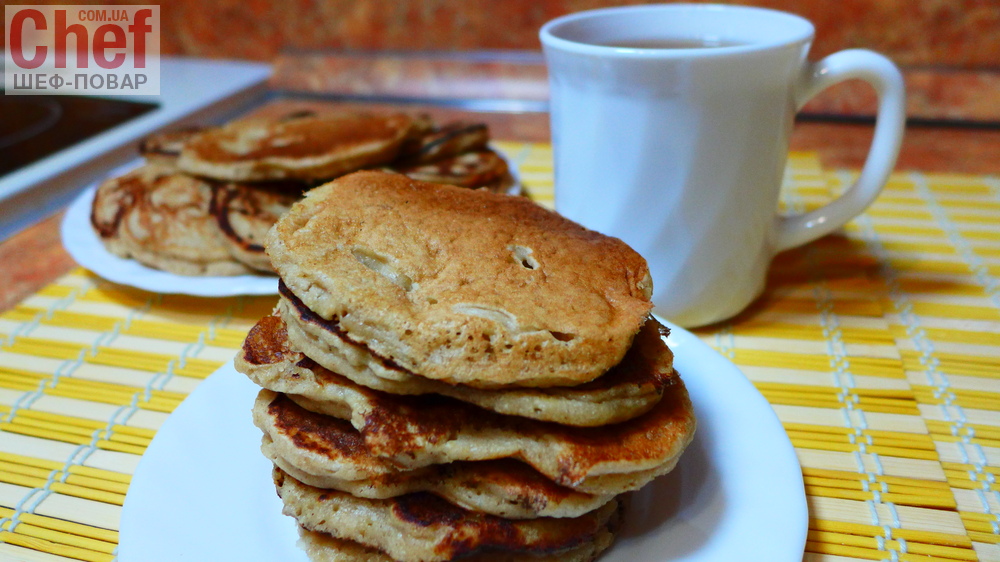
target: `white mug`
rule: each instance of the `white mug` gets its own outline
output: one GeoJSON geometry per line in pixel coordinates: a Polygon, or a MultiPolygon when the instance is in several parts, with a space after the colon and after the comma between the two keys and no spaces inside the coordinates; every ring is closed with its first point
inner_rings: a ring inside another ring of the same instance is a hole
{"type": "Polygon", "coordinates": [[[809,20],[779,11],[741,6],[669,4],[602,9],[568,15],[547,23],[540,32],[549,71],[557,212],[590,228],[622,239],[648,259],[653,280],[655,312],[683,326],[699,326],[734,316],[762,292],[768,265],[774,253],[812,241],[842,226],[874,201],[896,162],[905,123],[905,88],[900,72],[887,58],[867,50],[844,50],[813,63],[806,59],[815,31],[809,20]],[[870,82],[880,98],[874,136],[860,179],[840,197],[818,210],[791,217],[778,216],[777,206],[795,113],[816,93],[848,78],[870,82]]]}

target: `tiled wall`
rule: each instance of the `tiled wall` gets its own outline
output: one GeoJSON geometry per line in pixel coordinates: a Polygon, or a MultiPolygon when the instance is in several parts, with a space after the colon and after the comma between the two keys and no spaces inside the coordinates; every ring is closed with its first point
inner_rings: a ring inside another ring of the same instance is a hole
{"type": "MultiPolygon", "coordinates": [[[[294,0],[269,2],[262,0],[168,0],[161,3],[164,53],[269,60],[284,49],[538,49],[537,30],[544,22],[562,14],[611,5],[639,3],[634,0],[294,0]]],[[[817,56],[847,47],[867,47],[883,52],[904,66],[941,65],[968,69],[1000,66],[1000,0],[731,0],[727,3],[752,4],[798,13],[814,21],[819,32],[813,53],[817,56]]],[[[95,0],[91,3],[125,3],[113,0],[95,0]]],[[[43,3],[48,0],[24,0],[27,4],[43,3]]],[[[53,0],[56,5],[70,0],[53,0]]],[[[139,5],[153,0],[136,0],[139,5]]]]}
{"type": "MultiPolygon", "coordinates": [[[[314,49],[337,48],[368,49],[538,49],[537,31],[544,22],[562,14],[611,5],[641,3],[633,1],[577,0],[301,0],[281,2],[234,0],[176,0],[163,4],[164,47],[171,52],[205,56],[269,58],[283,48],[314,49]]],[[[726,3],[752,4],[789,11],[805,16],[817,25],[817,38],[813,52],[817,56],[847,47],[864,47],[881,51],[906,66],[943,65],[965,68],[1000,65],[1000,0],[759,0],[755,2],[743,1],[726,3]]]]}
{"type": "MultiPolygon", "coordinates": [[[[354,94],[374,90],[384,94],[439,95],[455,88],[454,83],[409,61],[381,62],[372,67],[354,62],[346,67],[341,59],[350,52],[434,50],[438,51],[492,49],[539,50],[537,31],[544,22],[560,15],[593,8],[640,3],[632,0],[169,0],[161,2],[161,50],[166,54],[216,58],[241,58],[277,63],[276,85],[318,91],[341,91],[348,80],[354,94]],[[402,75],[410,77],[402,90],[399,83],[402,75]],[[409,86],[435,91],[410,92],[409,86]]],[[[843,48],[869,48],[886,54],[904,69],[908,92],[908,116],[918,119],[1000,124],[1000,0],[716,0],[721,2],[769,7],[799,14],[815,22],[818,34],[810,56],[813,60],[843,48]]],[[[843,116],[869,116],[874,113],[875,97],[867,86],[850,82],[829,90],[806,107],[807,112],[843,116]]],[[[489,91],[516,89],[518,97],[546,99],[544,66],[538,74],[521,68],[516,78],[506,79],[501,69],[488,71],[479,82],[489,91]]],[[[146,3],[154,0],[95,0],[91,3],[146,3]]],[[[26,3],[65,3],[72,0],[22,0],[26,3]]],[[[470,86],[465,75],[462,87],[470,86]]]]}

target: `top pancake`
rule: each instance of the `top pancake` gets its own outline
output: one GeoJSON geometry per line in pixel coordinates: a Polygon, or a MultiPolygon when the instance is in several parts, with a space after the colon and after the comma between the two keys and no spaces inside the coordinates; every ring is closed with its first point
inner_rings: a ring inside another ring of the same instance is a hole
{"type": "Polygon", "coordinates": [[[571,386],[595,379],[621,360],[650,311],[651,282],[645,260],[619,240],[586,229],[523,198],[416,181],[397,174],[359,171],[314,189],[274,226],[264,242],[269,256],[290,291],[321,318],[337,321],[341,329],[376,355],[426,378],[482,387],[523,386],[571,386]]]}
{"type": "Polygon", "coordinates": [[[256,118],[240,120],[198,134],[184,143],[177,164],[184,171],[217,179],[239,181],[259,181],[284,179],[315,180],[326,179],[368,166],[384,164],[395,158],[412,125],[412,118],[402,114],[383,115],[357,112],[345,113],[325,113],[301,112],[277,118],[256,118]]]}

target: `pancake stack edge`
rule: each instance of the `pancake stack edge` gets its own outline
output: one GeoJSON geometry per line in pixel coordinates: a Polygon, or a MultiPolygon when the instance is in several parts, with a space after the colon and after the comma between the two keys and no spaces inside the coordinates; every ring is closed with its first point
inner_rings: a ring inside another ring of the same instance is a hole
{"type": "Polygon", "coordinates": [[[300,524],[302,546],[314,561],[365,560],[412,562],[463,560],[593,560],[611,545],[623,514],[624,496],[671,470],[692,438],[697,421],[663,336],[667,331],[649,315],[651,287],[645,261],[622,242],[585,229],[522,198],[420,182],[393,174],[360,171],[316,188],[279,221],[266,237],[267,252],[282,280],[278,306],[250,331],[236,360],[237,368],[262,388],[253,407],[253,421],[263,432],[261,451],[274,463],[273,479],[286,513],[300,524]]]}

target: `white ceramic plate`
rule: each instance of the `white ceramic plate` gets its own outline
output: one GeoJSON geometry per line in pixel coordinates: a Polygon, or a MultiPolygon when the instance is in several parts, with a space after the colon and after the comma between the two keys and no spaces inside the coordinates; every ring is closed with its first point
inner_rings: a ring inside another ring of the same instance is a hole
{"type": "MultiPolygon", "coordinates": [[[[100,182],[96,182],[85,189],[70,205],[61,224],[61,238],[66,251],[83,267],[110,281],[157,293],[189,295],[207,297],[218,297],[240,295],[260,295],[277,294],[277,277],[261,275],[215,276],[184,276],[148,267],[134,260],[121,258],[108,251],[90,226],[90,212],[96,189],[100,182]]],[[[137,167],[143,162],[139,159],[110,173],[107,177],[115,177],[137,167]]]]}
{"type": "MultiPolygon", "coordinates": [[[[808,516],[800,467],[792,446],[771,407],[734,365],[685,330],[674,327],[668,342],[676,355],[675,364],[689,390],[700,423],[695,438],[674,471],[635,493],[619,538],[600,562],[630,562],[750,560],[773,562],[801,562],[806,536],[808,516]]],[[[124,504],[120,529],[119,562],[171,562],[183,560],[308,561],[295,544],[298,536],[292,519],[281,514],[281,504],[270,478],[271,464],[259,451],[260,431],[251,423],[250,408],[259,389],[229,363],[204,381],[165,422],[139,463],[124,504]]]]}
{"type": "MultiPolygon", "coordinates": [[[[64,247],[77,263],[107,280],[152,292],[168,294],[182,294],[206,297],[219,297],[241,295],[262,295],[277,294],[277,277],[264,275],[216,276],[184,276],[148,267],[134,260],[122,258],[107,251],[90,224],[90,212],[99,181],[87,187],[69,206],[61,225],[61,236],[64,247]]],[[[513,180],[508,192],[513,195],[521,194],[521,186],[516,164],[505,154],[495,147],[491,147],[508,161],[510,173],[513,180]]],[[[143,164],[142,158],[111,171],[106,177],[117,177],[143,164]]]]}

